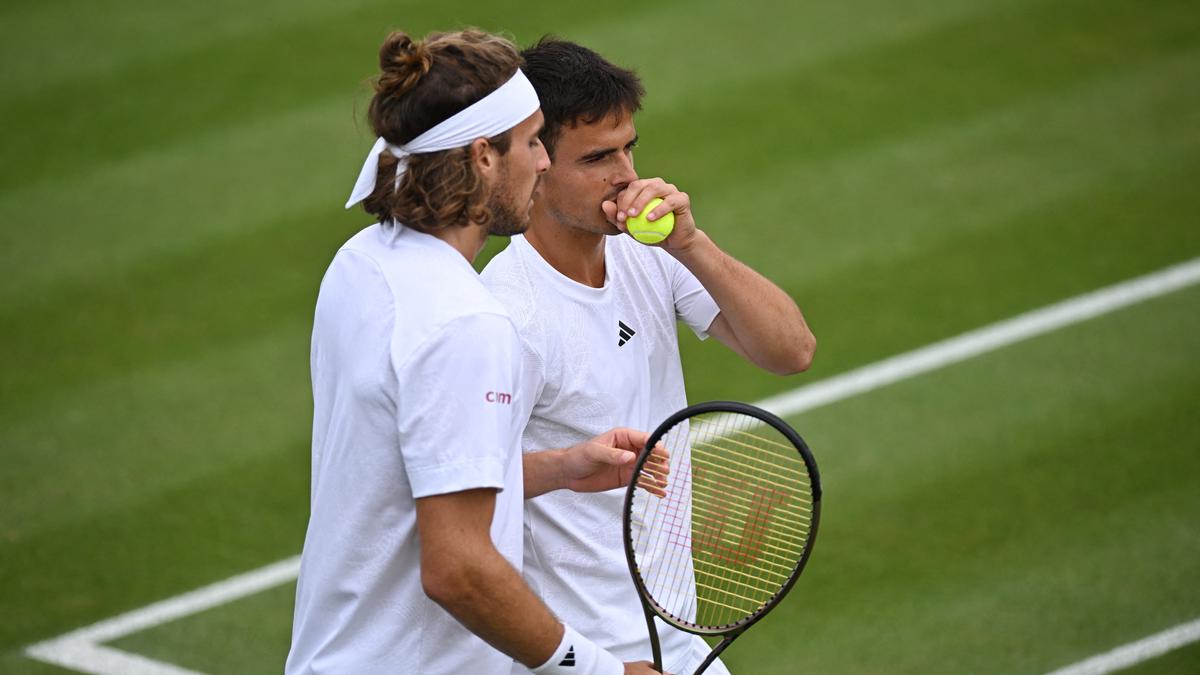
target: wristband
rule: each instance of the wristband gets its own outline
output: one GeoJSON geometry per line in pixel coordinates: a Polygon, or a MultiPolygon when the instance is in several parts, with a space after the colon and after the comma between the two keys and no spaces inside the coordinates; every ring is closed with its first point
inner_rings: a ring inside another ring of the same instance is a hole
{"type": "Polygon", "coordinates": [[[624,671],[624,664],[609,652],[600,648],[592,641],[581,635],[568,625],[563,624],[564,632],[563,637],[557,648],[547,661],[531,671],[536,675],[622,675],[624,671]]]}

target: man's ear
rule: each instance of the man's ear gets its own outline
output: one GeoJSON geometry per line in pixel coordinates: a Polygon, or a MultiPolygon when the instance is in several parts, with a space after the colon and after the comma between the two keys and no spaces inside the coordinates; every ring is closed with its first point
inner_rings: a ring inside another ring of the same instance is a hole
{"type": "Polygon", "coordinates": [[[489,179],[499,170],[499,163],[500,157],[495,147],[491,145],[487,138],[476,138],[470,146],[471,159],[478,174],[489,179]]]}

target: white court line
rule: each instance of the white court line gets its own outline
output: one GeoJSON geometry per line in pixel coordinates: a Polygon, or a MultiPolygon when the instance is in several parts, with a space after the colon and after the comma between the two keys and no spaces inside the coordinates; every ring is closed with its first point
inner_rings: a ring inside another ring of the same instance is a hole
{"type": "Polygon", "coordinates": [[[1058,670],[1054,671],[1048,675],[1101,675],[1129,667],[1200,640],[1200,618],[1186,623],[1058,670]]]}
{"type": "MultiPolygon", "coordinates": [[[[790,416],[864,393],[1019,342],[1196,284],[1200,281],[1200,257],[1150,274],[1104,288],[890,358],[761,401],[756,404],[781,416],[790,416]]],[[[295,580],[299,567],[299,557],[295,557],[177,596],[28,647],[24,652],[31,658],[95,675],[197,675],[197,673],[100,644],[217,606],[295,580]]],[[[1169,650],[1199,639],[1200,635],[1185,632],[1186,641],[1170,644],[1169,650]]]]}
{"type": "Polygon", "coordinates": [[[100,644],[129,635],[245,597],[297,579],[300,563],[299,555],[147,606],[31,646],[26,649],[26,655],[41,661],[95,675],[201,675],[195,672],[100,644]]]}
{"type": "Polygon", "coordinates": [[[758,405],[780,416],[788,416],[819,407],[978,356],[988,352],[1196,284],[1200,279],[1200,257],[1181,264],[1088,293],[889,358],[761,401],[758,405]]]}

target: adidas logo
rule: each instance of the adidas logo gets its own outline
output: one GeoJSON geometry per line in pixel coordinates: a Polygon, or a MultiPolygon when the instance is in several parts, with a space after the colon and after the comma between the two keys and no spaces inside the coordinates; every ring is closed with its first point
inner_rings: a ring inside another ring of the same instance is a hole
{"type": "Polygon", "coordinates": [[[561,667],[571,667],[575,666],[576,662],[574,650],[572,644],[569,648],[567,653],[558,665],[561,667]]]}
{"type": "Polygon", "coordinates": [[[622,346],[636,334],[636,331],[622,322],[618,320],[619,332],[619,336],[618,347],[622,346]]]}

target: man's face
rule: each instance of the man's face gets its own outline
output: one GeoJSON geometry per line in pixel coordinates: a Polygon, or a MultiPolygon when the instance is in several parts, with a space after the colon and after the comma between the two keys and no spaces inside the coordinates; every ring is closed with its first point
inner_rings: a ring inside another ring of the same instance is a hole
{"type": "Polygon", "coordinates": [[[499,178],[491,189],[488,204],[493,216],[489,229],[491,235],[509,236],[523,232],[528,228],[535,194],[540,180],[550,166],[550,160],[539,138],[543,123],[543,113],[539,110],[511,130],[511,142],[508,152],[501,158],[499,178]]]}
{"type": "Polygon", "coordinates": [[[534,208],[534,227],[546,221],[592,233],[610,235],[619,234],[620,230],[607,220],[601,208],[602,201],[612,200],[633,181],[638,178],[633,165],[633,149],[638,139],[631,113],[623,112],[608,116],[592,124],[579,123],[573,126],[563,126],[556,145],[554,163],[543,177],[534,208]]]}

